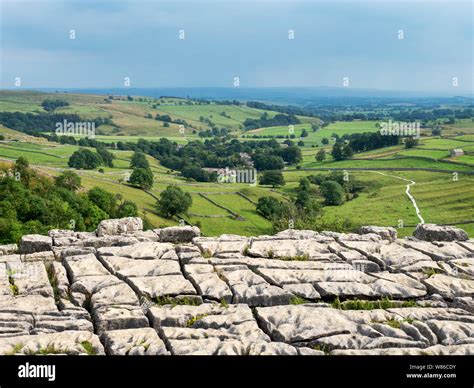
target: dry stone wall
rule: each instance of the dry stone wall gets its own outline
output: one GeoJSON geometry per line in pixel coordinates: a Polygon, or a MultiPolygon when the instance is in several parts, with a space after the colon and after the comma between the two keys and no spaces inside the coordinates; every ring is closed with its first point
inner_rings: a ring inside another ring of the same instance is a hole
{"type": "Polygon", "coordinates": [[[142,220],[135,218],[103,221],[95,233],[53,230],[46,236],[32,235],[24,236],[19,247],[11,245],[0,246],[0,354],[54,354],[169,355],[207,354],[214,355],[250,355],[455,354],[474,354],[474,241],[459,229],[434,225],[419,225],[414,237],[398,239],[395,228],[362,227],[359,234],[287,230],[272,236],[245,237],[233,235],[202,237],[197,227],[175,227],[144,231],[142,220]]]}

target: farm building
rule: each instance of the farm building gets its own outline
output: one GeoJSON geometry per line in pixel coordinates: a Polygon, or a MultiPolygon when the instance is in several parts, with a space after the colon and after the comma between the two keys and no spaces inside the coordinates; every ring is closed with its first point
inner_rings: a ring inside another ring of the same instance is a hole
{"type": "Polygon", "coordinates": [[[451,157],[454,157],[464,155],[464,151],[463,150],[458,148],[459,149],[452,149],[450,152],[451,157]]]}

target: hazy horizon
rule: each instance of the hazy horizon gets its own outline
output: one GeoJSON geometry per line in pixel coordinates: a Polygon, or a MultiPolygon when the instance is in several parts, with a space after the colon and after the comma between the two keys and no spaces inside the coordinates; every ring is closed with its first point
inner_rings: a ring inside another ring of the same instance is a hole
{"type": "Polygon", "coordinates": [[[83,88],[4,88],[0,91],[26,91],[52,93],[59,93],[132,96],[158,98],[162,96],[171,96],[179,98],[189,98],[217,100],[233,100],[248,101],[253,100],[289,104],[328,103],[332,101],[336,103],[366,100],[395,101],[405,102],[426,100],[438,100],[446,103],[455,102],[463,98],[474,103],[474,94],[459,90],[455,93],[370,89],[358,88],[316,87],[241,87],[237,88],[223,87],[184,87],[139,87],[83,88]]]}

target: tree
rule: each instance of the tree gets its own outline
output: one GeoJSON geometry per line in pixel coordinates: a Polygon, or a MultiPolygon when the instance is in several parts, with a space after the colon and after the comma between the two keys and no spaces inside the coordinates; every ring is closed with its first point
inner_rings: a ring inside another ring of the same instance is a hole
{"type": "Polygon", "coordinates": [[[349,144],[343,146],[343,157],[344,159],[348,159],[352,157],[354,152],[349,144]]]}
{"type": "Polygon", "coordinates": [[[18,174],[21,181],[21,182],[27,186],[29,186],[30,180],[30,173],[28,169],[29,167],[29,161],[24,157],[19,157],[16,161],[14,167],[15,174],[18,174]]]}
{"type": "Polygon", "coordinates": [[[284,148],[280,151],[280,155],[283,159],[285,161],[290,164],[296,164],[302,161],[302,153],[301,149],[297,146],[290,146],[286,148],[284,148]]]}
{"type": "Polygon", "coordinates": [[[83,229],[91,230],[95,229],[99,222],[103,220],[111,217],[111,216],[95,204],[85,198],[81,203],[81,207],[80,211],[82,218],[82,223],[80,219],[76,223],[76,227],[80,230],[85,230],[83,229]]]}
{"type": "Polygon", "coordinates": [[[332,181],[325,181],[320,185],[320,189],[325,199],[325,205],[340,205],[344,203],[346,198],[345,192],[342,186],[338,182],[332,181]]]}
{"type": "Polygon", "coordinates": [[[150,189],[153,185],[153,175],[152,171],[148,168],[135,168],[132,173],[128,182],[139,187],[146,190],[150,189]]]}
{"type": "Polygon", "coordinates": [[[320,149],[316,155],[316,160],[319,162],[321,162],[325,160],[326,158],[326,151],[324,149],[320,149]]]}
{"type": "Polygon", "coordinates": [[[19,170],[27,169],[29,166],[29,161],[24,157],[20,157],[16,160],[15,164],[15,168],[19,170]]]}
{"type": "Polygon", "coordinates": [[[103,164],[111,168],[113,168],[113,160],[115,159],[115,155],[108,151],[106,149],[104,146],[100,146],[96,148],[98,155],[101,157],[103,164]]]}
{"type": "Polygon", "coordinates": [[[310,191],[310,186],[311,182],[306,178],[301,178],[300,181],[298,189],[300,191],[310,191]]]}
{"type": "Polygon", "coordinates": [[[181,172],[184,177],[200,182],[204,182],[215,181],[217,178],[216,174],[210,174],[205,170],[203,170],[200,166],[191,164],[187,164],[182,168],[181,172]]]}
{"type": "Polygon", "coordinates": [[[309,203],[311,199],[310,194],[310,186],[311,184],[308,178],[301,178],[300,181],[299,185],[297,189],[297,196],[295,201],[295,205],[299,208],[306,208],[309,203]]]}
{"type": "Polygon", "coordinates": [[[134,217],[138,216],[138,209],[137,205],[133,202],[127,200],[120,204],[117,210],[117,215],[115,215],[119,218],[128,217],[134,217]]]}
{"type": "Polygon", "coordinates": [[[308,133],[306,129],[303,129],[301,134],[300,137],[307,137],[308,135],[308,133]]]}
{"type": "Polygon", "coordinates": [[[64,171],[64,172],[55,178],[55,182],[58,187],[63,187],[71,191],[76,191],[80,188],[81,184],[81,179],[77,174],[72,171],[64,171]]]}
{"type": "Polygon", "coordinates": [[[344,159],[343,149],[343,145],[339,142],[334,144],[333,148],[331,153],[334,160],[339,161],[344,159]]]}
{"type": "Polygon", "coordinates": [[[282,186],[285,185],[284,177],[283,176],[281,172],[282,171],[274,170],[267,170],[269,171],[264,171],[261,177],[260,178],[260,184],[263,185],[270,185],[274,188],[278,186],[282,186]]]}
{"type": "Polygon", "coordinates": [[[415,147],[417,144],[418,146],[418,139],[416,139],[412,137],[405,139],[405,148],[408,149],[415,147]]]}
{"type": "Polygon", "coordinates": [[[323,145],[325,145],[329,144],[329,139],[327,138],[323,138],[321,142],[322,142],[323,145]]]}
{"type": "Polygon", "coordinates": [[[42,107],[48,112],[52,111],[58,107],[65,106],[69,106],[69,102],[58,99],[51,99],[49,100],[44,100],[42,103],[42,107]]]}
{"type": "Polygon", "coordinates": [[[304,190],[300,190],[299,192],[298,190],[297,196],[295,201],[295,205],[300,208],[305,208],[306,206],[309,202],[311,198],[309,192],[304,190]]]}
{"type": "Polygon", "coordinates": [[[268,196],[264,197],[260,197],[257,204],[256,208],[257,212],[267,219],[271,219],[279,216],[282,211],[284,205],[281,201],[273,197],[268,196]]]}
{"type": "Polygon", "coordinates": [[[279,170],[284,168],[284,161],[282,157],[275,155],[270,155],[266,153],[260,153],[255,154],[252,158],[254,165],[257,170],[279,170]]]}
{"type": "MultiPolygon", "coordinates": [[[[47,234],[49,230],[53,228],[68,229],[72,228],[77,231],[94,231],[100,221],[115,216],[135,215],[136,205],[126,201],[120,207],[121,213],[116,212],[116,199],[114,195],[100,188],[95,188],[85,194],[78,194],[72,190],[78,186],[77,177],[72,171],[67,171],[57,177],[55,181],[47,177],[39,175],[33,170],[25,168],[25,172],[30,175],[30,186],[26,185],[22,180],[17,180],[13,177],[7,176],[0,179],[0,243],[17,243],[22,235],[31,233],[38,234],[47,234]],[[71,226],[71,220],[76,221],[71,226]]],[[[23,167],[27,164],[21,160],[18,165],[23,167]]]]}
{"type": "Polygon", "coordinates": [[[81,148],[73,153],[70,158],[68,162],[68,166],[73,168],[80,169],[95,169],[100,165],[102,161],[99,155],[93,152],[88,149],[81,148]]]}
{"type": "Polygon", "coordinates": [[[90,201],[96,205],[105,212],[111,217],[115,216],[116,204],[116,200],[113,194],[99,187],[93,187],[88,193],[88,197],[90,201]]]}
{"type": "Polygon", "coordinates": [[[132,169],[137,168],[150,168],[149,163],[144,153],[140,151],[135,151],[132,157],[131,161],[130,166],[132,169]]]}
{"type": "Polygon", "coordinates": [[[3,243],[18,242],[21,238],[23,234],[22,226],[21,222],[14,219],[0,217],[0,242],[3,243]]]}
{"type": "Polygon", "coordinates": [[[171,218],[172,216],[186,212],[192,204],[192,198],[190,194],[184,191],[179,187],[175,185],[167,187],[160,195],[160,199],[156,202],[156,207],[159,214],[167,218],[171,218]]]}

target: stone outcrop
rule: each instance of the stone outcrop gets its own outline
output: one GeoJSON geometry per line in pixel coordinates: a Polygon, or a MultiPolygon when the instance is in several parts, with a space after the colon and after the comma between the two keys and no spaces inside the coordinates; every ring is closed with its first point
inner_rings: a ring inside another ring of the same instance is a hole
{"type": "Polygon", "coordinates": [[[397,239],[397,232],[395,228],[391,227],[368,226],[362,226],[359,231],[360,234],[374,234],[378,235],[383,239],[393,241],[397,239]]]}
{"type": "Polygon", "coordinates": [[[51,237],[35,234],[30,235],[26,235],[22,237],[20,245],[20,252],[26,254],[46,251],[50,251],[52,247],[53,242],[51,237]]]}
{"type": "Polygon", "coordinates": [[[187,226],[181,227],[169,227],[161,229],[156,229],[155,232],[159,237],[161,242],[182,243],[191,242],[193,238],[200,236],[200,232],[199,228],[195,227],[187,226]]]}
{"type": "Polygon", "coordinates": [[[15,245],[0,246],[0,354],[46,354],[179,355],[198,354],[215,355],[434,354],[474,354],[474,243],[461,229],[432,225],[419,226],[411,238],[397,239],[396,229],[369,226],[361,228],[360,234],[287,230],[272,236],[245,237],[232,235],[204,238],[197,227],[174,227],[144,231],[139,218],[102,221],[95,232],[76,232],[68,230],[51,230],[48,236],[28,235],[23,237],[19,248],[15,245]]]}
{"type": "Polygon", "coordinates": [[[413,236],[420,240],[431,241],[464,241],[468,240],[468,236],[466,232],[461,229],[451,226],[443,226],[432,224],[419,224],[416,229],[413,236]]]}
{"type": "Polygon", "coordinates": [[[129,218],[116,219],[112,219],[101,221],[98,226],[97,231],[97,236],[101,237],[104,236],[124,234],[130,233],[139,232],[143,230],[143,223],[141,219],[137,217],[127,217],[129,218]]]}

